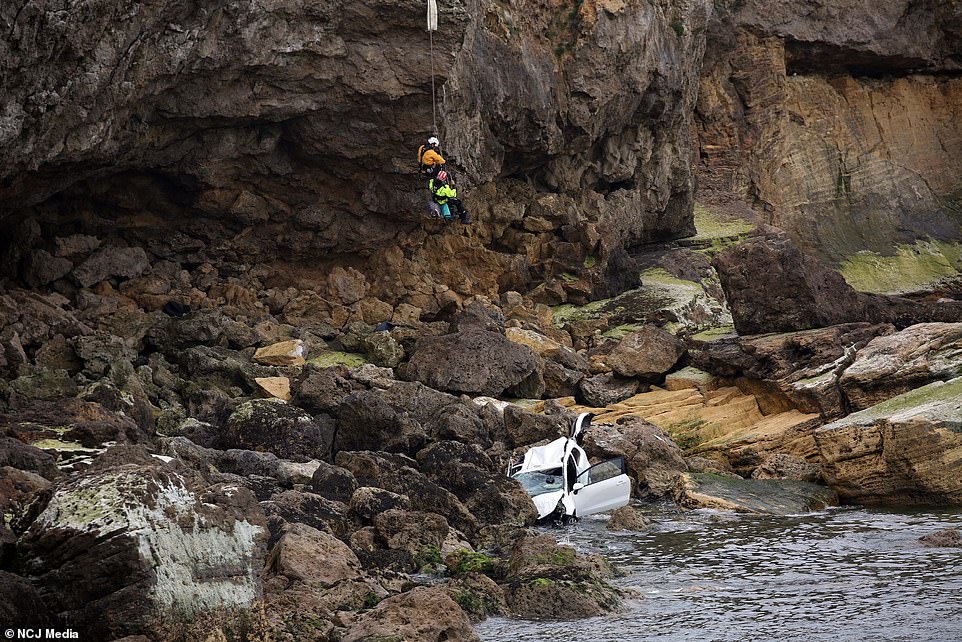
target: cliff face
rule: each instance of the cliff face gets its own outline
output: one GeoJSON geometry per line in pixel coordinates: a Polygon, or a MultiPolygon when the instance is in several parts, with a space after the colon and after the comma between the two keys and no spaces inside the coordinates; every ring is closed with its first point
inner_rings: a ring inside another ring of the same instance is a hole
{"type": "Polygon", "coordinates": [[[32,251],[52,251],[57,237],[83,232],[114,244],[145,246],[151,257],[191,266],[210,263],[255,290],[290,285],[327,290],[325,278],[335,265],[360,267],[363,289],[392,303],[406,301],[430,311],[456,296],[549,283],[547,299],[560,300],[604,287],[606,264],[626,245],[690,232],[693,188],[689,126],[710,3],[705,0],[650,2],[639,0],[493,2],[441,2],[441,29],[435,36],[440,133],[478,223],[471,233],[442,229],[424,221],[425,186],[413,174],[415,149],[432,131],[430,64],[423,3],[407,0],[308,2],[300,0],[136,3],[124,0],[59,4],[31,0],[0,7],[2,96],[0,100],[0,223],[10,241],[5,272],[21,276],[32,251]],[[572,287],[571,272],[587,274],[572,287]]]}
{"type": "Polygon", "coordinates": [[[733,191],[765,214],[767,221],[788,230],[806,249],[838,262],[861,249],[890,254],[895,245],[920,238],[957,239],[960,233],[962,186],[962,46],[962,2],[903,1],[878,4],[856,0],[832,2],[748,2],[725,2],[713,26],[697,110],[703,184],[714,189],[733,191]]]}

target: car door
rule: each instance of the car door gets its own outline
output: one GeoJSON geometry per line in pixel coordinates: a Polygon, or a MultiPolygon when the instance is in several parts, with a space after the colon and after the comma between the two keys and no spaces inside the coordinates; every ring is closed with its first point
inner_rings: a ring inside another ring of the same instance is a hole
{"type": "Polygon", "coordinates": [[[573,493],[577,516],[582,517],[593,514],[612,510],[625,505],[630,501],[631,489],[630,480],[626,473],[623,458],[616,458],[595,465],[585,470],[578,476],[577,481],[584,486],[573,493]]]}

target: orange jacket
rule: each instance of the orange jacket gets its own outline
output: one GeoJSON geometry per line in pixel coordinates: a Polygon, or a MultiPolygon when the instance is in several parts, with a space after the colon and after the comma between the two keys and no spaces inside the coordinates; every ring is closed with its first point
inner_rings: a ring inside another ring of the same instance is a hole
{"type": "Polygon", "coordinates": [[[445,165],[445,159],[437,152],[433,149],[429,148],[424,152],[422,157],[422,150],[425,150],[425,146],[421,145],[418,150],[417,156],[419,164],[422,164],[426,166],[432,166],[436,164],[445,165]]]}

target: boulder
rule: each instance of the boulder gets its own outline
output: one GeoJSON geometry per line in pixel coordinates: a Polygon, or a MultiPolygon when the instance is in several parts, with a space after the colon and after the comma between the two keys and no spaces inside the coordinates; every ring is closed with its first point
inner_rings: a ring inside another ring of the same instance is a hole
{"type": "Polygon", "coordinates": [[[806,482],[787,480],[747,480],[732,476],[725,476],[709,473],[687,473],[679,477],[674,495],[675,502],[688,509],[704,508],[770,515],[788,515],[811,512],[838,505],[838,497],[830,488],[806,482]]]}
{"type": "Polygon", "coordinates": [[[281,458],[304,462],[309,459],[324,459],[329,457],[334,436],[334,421],[324,415],[312,416],[292,405],[276,399],[251,400],[239,406],[230,416],[221,436],[222,447],[268,451],[281,458]]]}
{"type": "Polygon", "coordinates": [[[435,482],[454,493],[477,519],[479,523],[488,525],[509,524],[532,525],[538,519],[537,511],[530,497],[517,482],[506,477],[477,445],[450,441],[441,441],[433,444],[418,453],[417,458],[422,470],[435,482]]]}
{"type": "Polygon", "coordinates": [[[291,400],[291,383],[289,378],[279,377],[257,377],[253,380],[265,395],[285,401],[291,400]]]}
{"type": "Polygon", "coordinates": [[[352,527],[346,506],[340,502],[332,501],[314,493],[291,490],[286,490],[274,494],[267,500],[260,503],[267,516],[272,535],[275,539],[282,531],[285,524],[292,523],[304,524],[311,527],[331,534],[340,539],[345,540],[349,537],[352,527]]]}
{"type": "Polygon", "coordinates": [[[627,417],[618,420],[615,425],[595,424],[585,434],[584,447],[590,458],[603,460],[623,456],[629,475],[632,479],[633,495],[640,498],[668,498],[674,490],[677,478],[688,470],[682,451],[662,429],[637,417],[627,417]]]}
{"type": "Polygon", "coordinates": [[[342,402],[353,390],[352,385],[340,368],[318,368],[309,364],[304,369],[301,375],[292,385],[293,392],[292,403],[313,413],[321,412],[328,413],[335,412],[342,402]]]}
{"type": "Polygon", "coordinates": [[[378,487],[409,498],[413,507],[430,507],[432,511],[444,517],[453,528],[469,534],[475,533],[479,525],[476,519],[454,494],[432,481],[427,476],[417,469],[417,462],[403,456],[380,452],[338,452],[336,459],[336,464],[351,471],[360,485],[378,487]]]}
{"type": "Polygon", "coordinates": [[[934,548],[962,548],[962,531],[958,528],[950,528],[941,530],[931,534],[920,537],[919,540],[924,546],[934,548]]]}
{"type": "Polygon", "coordinates": [[[246,607],[260,595],[260,575],[267,532],[264,516],[250,492],[235,485],[209,485],[203,480],[168,467],[146,454],[127,451],[112,459],[109,452],[85,473],[56,485],[44,510],[37,516],[21,539],[27,566],[51,612],[86,639],[108,639],[149,632],[166,618],[181,618],[212,609],[246,607]],[[132,462],[115,466],[115,459],[132,462]]]}
{"type": "Polygon", "coordinates": [[[627,377],[657,378],[671,370],[685,352],[685,345],[680,339],[656,327],[647,325],[624,337],[606,359],[606,363],[616,374],[627,377]]]}
{"type": "Polygon", "coordinates": [[[345,398],[338,410],[338,427],[334,443],[336,451],[376,450],[400,452],[414,454],[427,443],[428,437],[423,427],[406,412],[392,405],[381,391],[377,390],[353,392],[345,398]]]}
{"type": "Polygon", "coordinates": [[[875,338],[857,352],[852,363],[844,371],[838,380],[852,410],[861,410],[934,381],[943,381],[962,376],[962,323],[929,323],[912,326],[894,334],[875,338]]]}
{"type": "Polygon", "coordinates": [[[441,547],[449,532],[448,523],[442,516],[428,512],[391,509],[377,515],[374,519],[374,525],[377,536],[383,541],[388,549],[405,553],[410,561],[405,571],[416,571],[426,564],[436,564],[441,562],[441,547]]]}
{"type": "Polygon", "coordinates": [[[553,440],[567,433],[567,426],[566,415],[559,416],[536,414],[510,403],[504,410],[504,420],[508,443],[510,447],[529,446],[545,439],[553,440]]]}
{"type": "Polygon", "coordinates": [[[7,515],[16,514],[22,511],[29,502],[40,493],[51,486],[51,482],[38,474],[3,465],[0,469],[0,513],[7,515]]]}
{"type": "Polygon", "coordinates": [[[130,247],[126,248],[109,246],[104,246],[97,250],[73,270],[73,278],[83,287],[88,288],[97,283],[111,277],[132,278],[140,276],[147,269],[149,261],[145,251],[139,247],[130,247]]]}
{"type": "Polygon", "coordinates": [[[349,502],[358,487],[357,481],[349,471],[325,462],[321,462],[315,470],[310,481],[311,487],[316,493],[332,501],[349,502]]]}
{"type": "Polygon", "coordinates": [[[814,436],[822,461],[822,476],[845,502],[865,504],[938,505],[962,505],[962,377],[947,382],[936,382],[893,398],[817,429],[814,436]]]}
{"type": "Polygon", "coordinates": [[[621,402],[633,396],[639,392],[639,384],[637,380],[631,379],[624,379],[611,374],[605,374],[592,377],[586,377],[579,381],[577,398],[590,407],[601,408],[621,402]]]}
{"type": "Polygon", "coordinates": [[[303,341],[299,339],[295,339],[272,344],[258,349],[252,358],[259,363],[266,365],[281,366],[301,366],[305,364],[305,357],[306,351],[303,341]]]}
{"type": "Polygon", "coordinates": [[[453,579],[445,586],[451,597],[462,608],[472,621],[479,622],[489,617],[507,614],[508,609],[502,588],[493,580],[484,574],[477,572],[469,572],[453,579]]]}
{"type": "Polygon", "coordinates": [[[67,275],[73,268],[73,263],[68,259],[53,256],[44,250],[35,250],[26,257],[22,272],[24,281],[29,287],[36,288],[45,286],[67,275]]]}
{"type": "Polygon", "coordinates": [[[327,588],[345,580],[358,579],[361,575],[361,564],[354,552],[344,543],[330,534],[303,524],[294,523],[284,526],[282,533],[267,559],[265,569],[268,573],[282,575],[293,581],[306,582],[323,588],[327,588]]]}
{"type": "Polygon", "coordinates": [[[613,570],[603,558],[597,555],[582,556],[568,545],[560,545],[551,534],[521,537],[514,545],[508,565],[504,592],[511,613],[518,617],[537,619],[574,619],[604,615],[620,607],[621,595],[617,589],[606,582],[605,578],[613,574],[613,570]]]}
{"type": "Polygon", "coordinates": [[[901,328],[924,322],[962,322],[962,302],[926,303],[898,297],[856,292],[839,273],[828,268],[796,247],[784,236],[768,234],[754,237],[723,250],[713,260],[728,302],[736,330],[743,335],[794,331],[853,322],[892,323],[901,328]]]}
{"type": "Polygon", "coordinates": [[[644,516],[640,510],[636,507],[631,505],[627,505],[613,511],[606,526],[607,530],[612,531],[631,531],[638,532],[646,530],[650,525],[650,520],[644,516]]]}
{"type": "Polygon", "coordinates": [[[395,368],[401,363],[405,356],[404,350],[400,343],[387,331],[377,331],[364,338],[361,344],[368,359],[378,367],[395,368]]]}
{"type": "Polygon", "coordinates": [[[391,510],[410,510],[411,506],[410,499],[406,496],[380,488],[364,486],[357,488],[350,498],[349,502],[351,510],[362,520],[366,522],[373,522],[378,515],[391,510]]]}
{"type": "Polygon", "coordinates": [[[344,642],[363,642],[377,640],[397,642],[441,642],[457,640],[463,642],[480,641],[472,626],[470,619],[444,589],[439,587],[418,587],[412,590],[386,599],[370,610],[363,613],[349,626],[340,639],[344,642]]]}
{"type": "MultiPolygon", "coordinates": [[[[527,390],[530,378],[539,378],[536,356],[528,347],[512,342],[499,333],[472,328],[455,334],[419,339],[409,362],[401,367],[401,376],[406,379],[419,381],[432,388],[458,394],[499,397],[519,388],[527,390]]],[[[540,387],[543,393],[543,380],[540,387]]]]}

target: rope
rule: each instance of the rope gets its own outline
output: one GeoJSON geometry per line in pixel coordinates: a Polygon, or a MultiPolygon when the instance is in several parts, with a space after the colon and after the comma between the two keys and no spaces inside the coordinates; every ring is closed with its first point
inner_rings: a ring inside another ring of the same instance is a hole
{"type": "Polygon", "coordinates": [[[433,31],[429,30],[430,46],[431,70],[432,105],[433,123],[433,131],[432,135],[437,136],[439,133],[437,122],[436,103],[435,75],[433,41],[433,31]]]}

